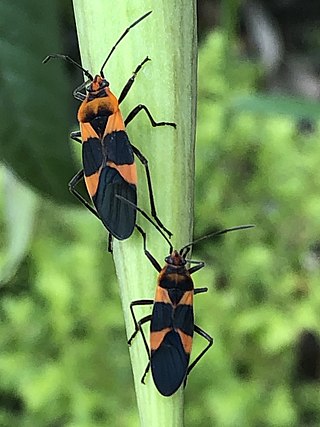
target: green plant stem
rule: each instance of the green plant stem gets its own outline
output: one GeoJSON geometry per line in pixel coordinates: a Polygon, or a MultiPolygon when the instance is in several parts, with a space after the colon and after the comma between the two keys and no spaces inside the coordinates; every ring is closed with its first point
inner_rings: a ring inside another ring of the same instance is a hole
{"type": "MultiPolygon", "coordinates": [[[[132,30],[117,48],[104,70],[112,91],[118,96],[122,88],[137,65],[148,55],[151,59],[137,77],[133,87],[121,107],[124,118],[139,103],[146,104],[157,121],[174,121],[177,125],[176,131],[171,127],[152,128],[143,111],[129,126],[128,131],[131,142],[141,150],[149,161],[157,210],[162,222],[174,233],[173,244],[178,248],[191,240],[193,217],[194,161],[197,50],[196,39],[196,6],[194,1],[186,0],[167,1],[161,0],[137,0],[133,2],[118,0],[115,7],[110,8],[110,2],[103,0],[88,1],[76,0],[74,6],[82,62],[93,74],[98,72],[107,54],[125,28],[149,10],[154,12],[132,30]]],[[[135,234],[125,242],[114,242],[114,256],[128,337],[133,332],[134,327],[129,308],[130,301],[154,297],[157,273],[144,255],[141,236],[135,234]]],[[[183,425],[183,393],[181,389],[171,398],[163,398],[155,389],[150,373],[146,379],[146,386],[139,382],[149,359],[139,335],[132,345],[130,352],[134,376],[141,427],[174,427],[183,425]]],[[[148,248],[161,265],[168,252],[168,245],[155,229],[138,215],[138,223],[146,230],[148,238],[148,248]]],[[[139,178],[138,205],[150,212],[144,169],[137,160],[139,178]]],[[[137,310],[138,317],[150,313],[151,307],[137,310]]]]}

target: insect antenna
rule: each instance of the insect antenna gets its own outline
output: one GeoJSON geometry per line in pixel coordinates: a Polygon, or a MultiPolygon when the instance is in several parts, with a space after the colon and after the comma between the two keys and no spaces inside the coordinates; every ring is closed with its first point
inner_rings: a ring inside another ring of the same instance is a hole
{"type": "Polygon", "coordinates": [[[251,224],[250,224],[248,225],[242,225],[224,229],[217,232],[213,232],[199,238],[189,243],[183,247],[181,248],[179,252],[181,256],[185,257],[188,253],[194,244],[195,244],[203,240],[225,234],[229,232],[253,228],[256,226],[251,224]]]}
{"type": "Polygon", "coordinates": [[[59,58],[71,63],[81,70],[82,70],[85,75],[92,81],[93,81],[93,77],[88,70],[85,69],[79,64],[70,57],[66,55],[58,54],[51,54],[47,56],[42,62],[44,64],[50,60],[51,59],[55,59],[59,58]]]}
{"type": "Polygon", "coordinates": [[[128,27],[126,29],[120,37],[115,44],[111,49],[107,57],[103,63],[101,67],[100,74],[103,79],[104,77],[104,75],[103,70],[109,59],[114,51],[118,45],[128,33],[130,30],[131,29],[148,16],[153,12],[151,11],[149,11],[134,22],[128,27]]]}
{"type": "Polygon", "coordinates": [[[168,238],[161,229],[150,217],[146,212],[130,201],[123,197],[119,195],[116,195],[116,199],[117,198],[121,200],[125,203],[129,205],[134,209],[142,214],[158,231],[163,237],[165,239],[169,246],[169,253],[172,253],[173,249],[173,247],[169,239],[168,238]]]}

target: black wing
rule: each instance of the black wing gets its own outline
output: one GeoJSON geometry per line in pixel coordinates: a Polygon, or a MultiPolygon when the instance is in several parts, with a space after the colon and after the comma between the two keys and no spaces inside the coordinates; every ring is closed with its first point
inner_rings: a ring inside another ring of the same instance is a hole
{"type": "Polygon", "coordinates": [[[151,352],[151,369],[154,382],[157,389],[164,396],[170,396],[176,392],[183,382],[186,376],[190,355],[185,352],[179,334],[173,330],[172,330],[166,334],[166,335],[160,346],[157,350],[151,352]]]}

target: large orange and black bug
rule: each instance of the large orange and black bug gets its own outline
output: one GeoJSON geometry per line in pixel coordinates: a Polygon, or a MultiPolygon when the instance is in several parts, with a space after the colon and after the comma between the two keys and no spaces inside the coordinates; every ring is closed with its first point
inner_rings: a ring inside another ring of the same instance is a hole
{"type": "MultiPolygon", "coordinates": [[[[142,236],[143,240],[144,253],[158,273],[157,286],[154,300],[146,299],[133,301],[130,305],[130,309],[136,329],[128,341],[129,346],[137,334],[141,332],[145,347],[150,360],[141,380],[142,384],[151,366],[152,377],[157,390],[164,396],[170,396],[175,393],[182,384],[186,384],[187,376],[213,344],[213,338],[198,326],[194,324],[193,297],[197,294],[207,292],[208,288],[195,288],[191,275],[205,266],[204,262],[191,260],[186,258],[193,245],[205,239],[219,236],[229,232],[255,227],[251,225],[243,225],[230,228],[208,234],[187,244],[178,251],[174,250],[170,242],[163,233],[161,233],[169,245],[169,255],[165,259],[165,265],[163,269],[146,247],[146,234],[142,228],[136,224],[136,228],[142,236]],[[196,358],[189,364],[194,332],[209,342],[196,358]],[[152,314],[146,316],[139,320],[135,317],[134,306],[153,305],[152,314]],[[150,321],[150,348],[146,339],[142,325],[150,321]],[[196,264],[192,267],[187,268],[187,264],[196,264]]],[[[126,202],[137,210],[155,226],[157,226],[145,212],[127,200],[126,202]]]]}
{"type": "Polygon", "coordinates": [[[153,193],[150,173],[147,160],[139,150],[130,142],[125,129],[140,111],[144,110],[148,117],[150,122],[153,127],[166,125],[176,127],[175,123],[167,122],[155,122],[148,108],[143,103],[135,107],[123,121],[119,106],[127,95],[143,65],[150,60],[147,56],[137,67],[123,88],[118,100],[109,88],[109,83],[105,78],[103,70],[112,54],[117,46],[130,30],[149,15],[151,11],[142,16],[126,29],[112,48],[102,65],[99,74],[94,76],[87,70],[68,56],[59,54],[53,54],[46,57],[43,61],[43,64],[53,58],[59,58],[71,63],[83,71],[87,80],[73,91],[74,97],[82,102],[78,111],[78,120],[80,124],[80,131],[71,133],[72,139],[82,144],[82,156],[83,168],[71,180],[69,184],[70,191],[95,215],[101,220],[109,232],[109,242],[111,242],[111,235],[120,240],[126,239],[132,234],[136,220],[136,211],[114,196],[119,195],[136,204],[137,202],[137,176],[134,155],[136,155],[145,168],[149,194],[151,213],[158,225],[171,237],[170,231],[165,228],[157,215],[153,193]],[[84,178],[87,190],[92,200],[94,207],[76,190],[76,186],[84,178]],[[86,94],[82,93],[85,88],[86,94]]]}

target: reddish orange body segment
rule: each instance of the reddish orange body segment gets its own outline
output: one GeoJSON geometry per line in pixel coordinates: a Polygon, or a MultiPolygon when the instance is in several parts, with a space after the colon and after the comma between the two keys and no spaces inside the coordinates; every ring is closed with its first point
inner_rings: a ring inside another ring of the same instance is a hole
{"type": "MultiPolygon", "coordinates": [[[[77,116],[79,123],[85,123],[89,121],[88,119],[102,115],[105,115],[105,112],[108,112],[108,116],[119,113],[121,126],[117,129],[113,130],[125,130],[123,121],[119,107],[118,100],[116,97],[108,87],[103,87],[102,89],[97,85],[102,85],[105,80],[101,78],[98,74],[93,81],[90,86],[90,91],[85,100],[81,104],[78,111],[78,116],[77,116]],[[105,96],[101,96],[103,91],[105,96]]],[[[112,125],[114,122],[112,119],[112,125]]]]}
{"type": "Polygon", "coordinates": [[[171,331],[171,328],[165,328],[160,331],[154,332],[151,333],[150,338],[150,348],[152,351],[156,351],[162,343],[166,334],[171,331]]]}
{"type": "Polygon", "coordinates": [[[181,339],[182,344],[185,352],[186,353],[190,355],[192,349],[193,337],[185,333],[180,329],[177,329],[177,331],[181,339]]]}

